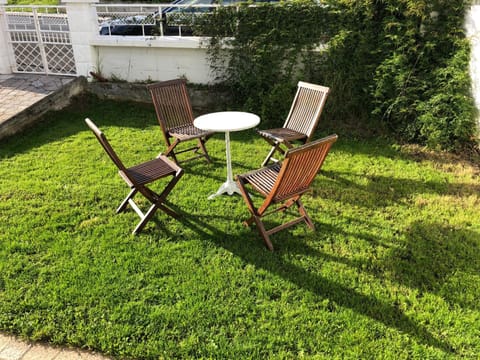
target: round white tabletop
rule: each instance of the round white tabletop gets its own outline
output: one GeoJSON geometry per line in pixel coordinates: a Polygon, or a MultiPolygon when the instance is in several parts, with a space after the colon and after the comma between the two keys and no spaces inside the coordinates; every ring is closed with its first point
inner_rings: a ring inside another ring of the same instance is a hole
{"type": "Polygon", "coordinates": [[[230,111],[225,111],[221,112],[216,112],[207,114],[197,117],[194,121],[194,125],[198,128],[204,130],[223,132],[239,131],[252,128],[259,124],[260,120],[259,116],[248,112],[230,111]]]}

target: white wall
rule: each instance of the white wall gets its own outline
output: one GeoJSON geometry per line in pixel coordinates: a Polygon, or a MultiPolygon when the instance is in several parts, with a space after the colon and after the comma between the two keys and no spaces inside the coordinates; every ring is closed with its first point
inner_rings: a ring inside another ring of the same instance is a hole
{"type": "MultiPolygon", "coordinates": [[[[475,3],[467,13],[466,15],[465,24],[466,32],[471,44],[470,74],[472,81],[472,93],[475,101],[476,107],[480,112],[480,5],[480,1],[475,1],[475,3]]],[[[480,128],[480,117],[477,117],[477,123],[479,130],[480,128]]]]}
{"type": "Polygon", "coordinates": [[[207,58],[206,48],[202,45],[201,38],[191,38],[169,37],[152,39],[139,37],[105,36],[98,36],[91,44],[97,49],[97,62],[95,66],[101,75],[108,78],[116,78],[130,82],[143,81],[156,81],[167,80],[184,76],[190,82],[207,84],[213,82],[207,58]]]}
{"type": "Polygon", "coordinates": [[[6,31],[5,32],[6,26],[6,21],[5,16],[4,9],[2,5],[6,5],[7,0],[0,0],[0,74],[10,74],[12,71],[10,60],[10,56],[8,42],[8,35],[6,31]]]}
{"type": "Polygon", "coordinates": [[[98,29],[98,25],[96,9],[92,5],[98,2],[100,0],[61,0],[66,6],[69,26],[77,74],[88,77],[90,72],[94,70],[92,64],[96,61],[94,49],[91,47],[90,43],[97,35],[98,29]]]}

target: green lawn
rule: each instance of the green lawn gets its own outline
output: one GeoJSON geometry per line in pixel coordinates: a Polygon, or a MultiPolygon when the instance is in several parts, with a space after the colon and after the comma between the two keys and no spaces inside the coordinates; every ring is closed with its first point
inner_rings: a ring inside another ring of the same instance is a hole
{"type": "MultiPolygon", "coordinates": [[[[225,150],[222,134],[215,135],[207,144],[215,163],[209,165],[202,161],[184,164],[185,174],[169,197],[172,205],[184,215],[179,222],[159,212],[138,237],[130,235],[138,219],[133,210],[117,215],[114,211],[128,189],[82,119],[90,116],[105,133],[128,166],[155,157],[164,146],[152,106],[96,100],[90,97],[78,99],[72,107],[47,116],[44,122],[0,145],[0,330],[32,339],[96,350],[121,358],[186,358],[243,359],[352,358],[433,359],[480,358],[480,182],[478,169],[453,156],[426,152],[414,147],[400,147],[380,138],[365,140],[338,126],[339,137],[304,203],[317,226],[316,233],[301,225],[271,236],[276,252],[267,252],[255,228],[246,228],[240,222],[249,215],[240,196],[223,196],[210,201],[206,199],[225,179],[225,150]]],[[[232,133],[233,166],[235,174],[258,168],[269,146],[251,131],[232,133]]],[[[317,137],[333,132],[320,125],[317,137]]]]}

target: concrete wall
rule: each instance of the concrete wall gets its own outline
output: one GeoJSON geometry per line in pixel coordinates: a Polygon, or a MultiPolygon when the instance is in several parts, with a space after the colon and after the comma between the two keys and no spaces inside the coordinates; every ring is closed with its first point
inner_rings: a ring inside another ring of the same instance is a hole
{"type": "Polygon", "coordinates": [[[114,78],[130,82],[167,80],[182,77],[193,83],[206,84],[213,82],[205,48],[200,38],[191,38],[169,37],[149,39],[150,38],[113,36],[111,37],[99,36],[90,43],[95,47],[97,55],[96,72],[107,78],[114,78]]]}
{"type": "MultiPolygon", "coordinates": [[[[133,101],[151,103],[152,101],[150,94],[147,89],[145,83],[115,82],[90,82],[85,90],[97,96],[102,99],[109,99],[122,101],[133,101]]],[[[226,99],[225,93],[212,89],[200,89],[190,86],[187,87],[189,93],[193,109],[196,114],[213,111],[220,111],[225,109],[226,99]]]]}
{"type": "Polygon", "coordinates": [[[83,93],[87,88],[87,80],[83,77],[77,77],[79,78],[74,78],[60,89],[59,91],[55,91],[36,102],[24,110],[18,113],[0,124],[0,140],[18,133],[31,126],[39,120],[44,115],[49,111],[62,109],[69,105],[73,96],[83,93]]]}

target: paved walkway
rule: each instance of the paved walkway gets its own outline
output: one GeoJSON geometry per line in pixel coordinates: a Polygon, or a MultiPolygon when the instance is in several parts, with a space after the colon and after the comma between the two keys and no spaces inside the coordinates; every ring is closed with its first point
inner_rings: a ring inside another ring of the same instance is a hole
{"type": "MultiPolygon", "coordinates": [[[[38,75],[16,74],[14,75],[0,75],[0,125],[24,110],[28,108],[53,92],[57,91],[74,79],[73,77],[54,76],[38,75]]],[[[45,344],[38,344],[26,342],[4,333],[0,333],[0,360],[104,360],[108,358],[98,354],[66,348],[49,346],[45,344]]]]}
{"type": "Polygon", "coordinates": [[[16,74],[14,75],[0,75],[0,124],[26,109],[35,103],[72,81],[75,77],[38,75],[32,74],[16,74]]]}
{"type": "Polygon", "coordinates": [[[50,346],[25,342],[11,336],[3,334],[0,334],[0,360],[105,360],[109,359],[101,355],[90,352],[50,346]]]}
{"type": "Polygon", "coordinates": [[[5,334],[0,334],[0,360],[107,360],[108,358],[101,355],[86,351],[59,347],[50,346],[43,344],[38,344],[26,342],[5,334]]]}

